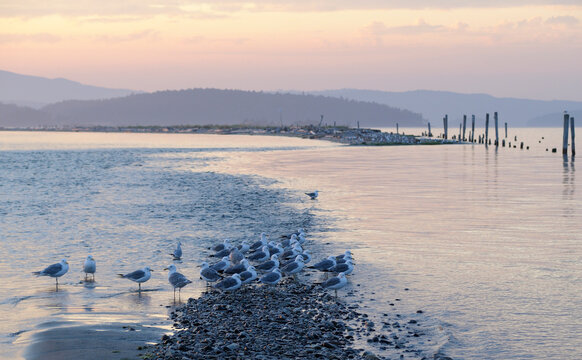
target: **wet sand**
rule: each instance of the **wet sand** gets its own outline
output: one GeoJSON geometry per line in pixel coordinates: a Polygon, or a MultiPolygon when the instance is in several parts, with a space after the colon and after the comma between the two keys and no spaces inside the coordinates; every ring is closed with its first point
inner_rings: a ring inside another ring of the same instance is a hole
{"type": "Polygon", "coordinates": [[[164,329],[134,324],[129,325],[118,323],[103,325],[85,325],[51,328],[32,335],[31,342],[23,355],[24,359],[35,360],[92,359],[137,359],[144,353],[143,349],[147,344],[157,340],[165,330],[164,329]]]}

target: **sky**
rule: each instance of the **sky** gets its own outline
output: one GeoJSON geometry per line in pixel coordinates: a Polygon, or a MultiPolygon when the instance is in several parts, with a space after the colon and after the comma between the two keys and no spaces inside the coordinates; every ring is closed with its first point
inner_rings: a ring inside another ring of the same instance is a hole
{"type": "Polygon", "coordinates": [[[400,91],[421,89],[490,94],[495,96],[540,99],[582,100],[582,0],[301,0],[297,1],[275,0],[246,1],[230,0],[202,1],[174,0],[0,0],[0,69],[23,74],[54,78],[61,77],[91,85],[147,91],[194,88],[221,88],[255,90],[317,90],[347,88],[400,91]]]}

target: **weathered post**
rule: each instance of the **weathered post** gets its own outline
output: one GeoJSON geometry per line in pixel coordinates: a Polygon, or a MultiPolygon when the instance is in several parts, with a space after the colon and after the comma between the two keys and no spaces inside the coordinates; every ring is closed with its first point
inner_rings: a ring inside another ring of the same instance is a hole
{"type": "Polygon", "coordinates": [[[575,156],[575,130],[574,117],[571,117],[570,119],[571,131],[571,150],[572,156],[575,156]]]}
{"type": "Polygon", "coordinates": [[[499,143],[498,126],[498,113],[496,112],[494,112],[495,130],[495,146],[499,147],[499,143]]]}
{"type": "Polygon", "coordinates": [[[459,134],[458,141],[461,142],[462,140],[461,133],[462,135],[462,123],[460,123],[459,130],[459,134]]]}
{"type": "Polygon", "coordinates": [[[487,146],[488,139],[488,135],[489,119],[489,113],[486,113],[485,130],[485,143],[487,146]]]}
{"type": "Polygon", "coordinates": [[[464,139],[462,140],[465,141],[465,130],[467,127],[467,115],[463,115],[463,137],[460,139],[464,139]]]}
{"type": "Polygon", "coordinates": [[[507,131],[507,122],[505,122],[505,138],[509,137],[508,136],[507,131]]]}
{"type": "Polygon", "coordinates": [[[396,123],[396,133],[399,134],[399,125],[400,124],[396,123]]]}
{"type": "Polygon", "coordinates": [[[361,122],[357,121],[357,126],[358,130],[360,127],[360,123],[361,122]]]}
{"type": "Polygon", "coordinates": [[[431,125],[429,121],[428,123],[428,137],[432,137],[431,129],[431,125]]]}
{"type": "Polygon", "coordinates": [[[471,142],[474,142],[475,125],[475,115],[472,115],[472,123],[471,138],[471,142]]]}
{"type": "Polygon", "coordinates": [[[445,115],[444,119],[443,117],[444,129],[444,139],[448,139],[448,115],[445,115]]]}
{"type": "Polygon", "coordinates": [[[566,111],[564,114],[563,137],[563,155],[567,155],[568,136],[569,120],[569,115],[566,111]]]}

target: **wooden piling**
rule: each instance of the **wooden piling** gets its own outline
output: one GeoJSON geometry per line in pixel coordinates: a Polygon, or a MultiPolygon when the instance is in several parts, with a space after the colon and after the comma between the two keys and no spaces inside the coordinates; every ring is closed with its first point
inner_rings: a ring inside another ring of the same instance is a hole
{"type": "Polygon", "coordinates": [[[563,135],[563,155],[567,155],[568,138],[569,120],[569,114],[565,112],[564,115],[563,135]]]}
{"type": "Polygon", "coordinates": [[[507,122],[505,122],[505,138],[509,137],[508,136],[507,129],[507,122]]]}
{"type": "Polygon", "coordinates": [[[474,142],[475,125],[475,115],[472,115],[472,123],[471,138],[471,142],[474,142]]]}
{"type": "Polygon", "coordinates": [[[486,146],[488,142],[488,135],[489,119],[489,113],[486,113],[485,130],[485,142],[486,146]]]}
{"type": "Polygon", "coordinates": [[[498,125],[498,113],[496,112],[494,112],[495,131],[495,146],[499,146],[499,142],[498,125]]]}
{"type": "Polygon", "coordinates": [[[431,125],[429,121],[428,123],[428,137],[432,137],[431,129],[431,125]]]}
{"type": "Polygon", "coordinates": [[[400,124],[396,123],[396,133],[399,134],[399,125],[400,124]]]}
{"type": "Polygon", "coordinates": [[[571,131],[571,152],[572,156],[575,156],[575,130],[574,117],[571,117],[570,119],[571,131]]]}
{"type": "Polygon", "coordinates": [[[444,119],[443,117],[444,129],[444,139],[448,139],[448,115],[445,115],[444,119]]]}
{"type": "Polygon", "coordinates": [[[357,121],[357,126],[358,130],[360,127],[360,123],[361,122],[357,121]]]}
{"type": "Polygon", "coordinates": [[[466,139],[465,135],[466,133],[466,124],[467,116],[465,115],[463,115],[463,119],[462,136],[462,141],[465,141],[466,139]]]}

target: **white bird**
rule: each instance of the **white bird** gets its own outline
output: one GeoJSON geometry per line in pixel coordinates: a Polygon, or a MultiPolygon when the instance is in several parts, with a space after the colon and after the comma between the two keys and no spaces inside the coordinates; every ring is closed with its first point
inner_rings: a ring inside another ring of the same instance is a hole
{"type": "Polygon", "coordinates": [[[181,242],[179,240],[176,247],[176,248],[172,254],[169,254],[173,256],[174,260],[180,260],[182,256],[181,242]]]}
{"type": "Polygon", "coordinates": [[[315,192],[305,193],[305,194],[309,196],[311,200],[315,200],[318,196],[318,190],[313,191],[315,192]]]}
{"type": "Polygon", "coordinates": [[[151,278],[151,272],[153,272],[153,270],[146,266],[143,269],[132,272],[124,275],[125,274],[118,274],[119,277],[125,278],[138,283],[138,291],[141,291],[141,283],[143,283],[147,281],[151,278]]]}
{"type": "Polygon", "coordinates": [[[233,291],[241,287],[242,283],[240,276],[240,274],[233,274],[233,275],[224,279],[215,285],[214,287],[222,291],[233,291]]]}
{"type": "Polygon", "coordinates": [[[258,262],[262,262],[267,261],[270,257],[268,246],[263,246],[261,251],[256,251],[255,253],[248,257],[249,260],[258,262]]]}
{"type": "Polygon", "coordinates": [[[219,244],[212,247],[212,250],[216,252],[219,252],[227,248],[231,248],[229,240],[228,238],[224,240],[222,244],[219,244]]]}
{"type": "Polygon", "coordinates": [[[38,276],[49,276],[55,278],[56,282],[56,286],[58,287],[58,278],[62,276],[69,270],[69,266],[67,261],[65,260],[67,259],[62,259],[59,263],[53,264],[47,267],[43,270],[42,271],[34,272],[32,273],[38,276]]]}
{"type": "Polygon", "coordinates": [[[241,274],[240,273],[244,271],[249,267],[249,263],[247,259],[243,259],[240,263],[231,265],[227,268],[224,271],[225,274],[231,275],[237,273],[241,274]]]}
{"type": "Polygon", "coordinates": [[[92,255],[88,255],[84,263],[83,271],[85,272],[85,281],[87,281],[87,278],[88,274],[92,274],[92,281],[94,281],[95,280],[96,264],[95,260],[93,259],[92,255]]]}
{"type": "Polygon", "coordinates": [[[337,273],[343,273],[347,275],[351,274],[354,268],[353,264],[351,260],[347,260],[347,261],[343,263],[339,263],[329,269],[329,271],[337,273]]]}
{"type": "Polygon", "coordinates": [[[279,269],[277,267],[276,269],[262,276],[259,280],[259,282],[269,285],[273,286],[277,284],[281,279],[282,275],[279,269]]]}
{"type": "Polygon", "coordinates": [[[175,296],[175,291],[177,287],[179,290],[179,295],[181,291],[181,288],[191,283],[192,283],[192,281],[188,279],[182,274],[178,272],[176,267],[174,264],[170,264],[165,270],[169,270],[168,280],[174,291],[174,298],[175,296]]]}
{"type": "Polygon", "coordinates": [[[276,254],[272,254],[270,260],[269,260],[260,264],[256,266],[256,269],[266,272],[270,272],[272,271],[279,266],[280,263],[278,259],[278,255],[276,254]]]}
{"type": "Polygon", "coordinates": [[[244,259],[244,255],[241,253],[237,247],[233,247],[230,251],[229,256],[230,261],[234,264],[238,264],[240,262],[244,259]]]}
{"type": "Polygon", "coordinates": [[[242,284],[246,284],[249,283],[257,278],[257,273],[255,267],[251,266],[249,266],[244,272],[240,273],[240,277],[242,284]]]}
{"type": "Polygon", "coordinates": [[[209,282],[215,282],[222,278],[218,272],[215,269],[211,268],[207,262],[203,262],[201,265],[202,269],[200,271],[200,277],[207,282],[207,287],[209,282]]]}
{"type": "Polygon", "coordinates": [[[336,300],[337,298],[337,290],[344,287],[347,283],[347,279],[345,274],[343,273],[339,273],[338,276],[330,278],[325,282],[321,286],[325,289],[330,289],[335,290],[336,300]]]}
{"type": "Polygon", "coordinates": [[[248,240],[243,240],[239,246],[238,245],[238,249],[242,254],[246,254],[249,251],[250,247],[250,246],[247,241],[248,240]]]}
{"type": "Polygon", "coordinates": [[[268,241],[268,234],[267,236],[265,232],[261,233],[261,239],[257,241],[250,246],[250,250],[253,251],[257,250],[267,245],[268,241]]]}
{"type": "Polygon", "coordinates": [[[299,243],[295,243],[291,249],[285,250],[281,256],[282,259],[286,259],[295,258],[295,257],[303,252],[303,249],[299,243]]]}
{"type": "Polygon", "coordinates": [[[219,272],[222,272],[230,266],[230,264],[231,264],[228,256],[224,256],[220,261],[210,266],[213,269],[219,272]]]}
{"type": "Polygon", "coordinates": [[[321,261],[309,267],[309,268],[313,268],[322,271],[326,271],[330,269],[332,267],[336,265],[336,260],[334,256],[329,256],[328,258],[321,261]]]}
{"type": "Polygon", "coordinates": [[[281,246],[281,245],[273,241],[270,241],[267,246],[268,246],[271,257],[274,254],[280,254],[284,252],[284,250],[281,246]]]}
{"type": "Polygon", "coordinates": [[[303,257],[301,255],[297,255],[294,261],[289,264],[281,269],[282,273],[286,274],[287,275],[294,275],[301,271],[305,265],[304,265],[303,261],[303,257]]]}

